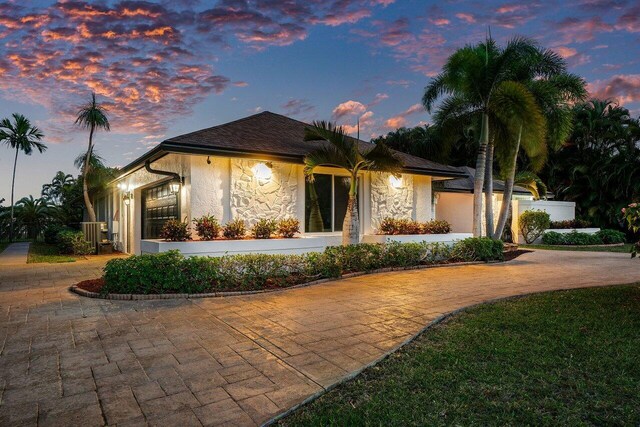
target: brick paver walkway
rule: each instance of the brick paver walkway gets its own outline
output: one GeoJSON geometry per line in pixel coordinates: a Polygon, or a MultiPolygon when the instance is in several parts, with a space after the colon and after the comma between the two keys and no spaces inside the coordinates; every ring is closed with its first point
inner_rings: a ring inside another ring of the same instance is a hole
{"type": "Polygon", "coordinates": [[[70,284],[99,274],[102,262],[86,261],[69,264],[0,268],[0,425],[171,425],[258,425],[335,383],[411,337],[438,316],[464,306],[496,298],[537,291],[640,281],[640,263],[624,254],[576,252],[537,251],[505,264],[463,266],[368,275],[294,290],[250,296],[191,300],[111,301],[82,298],[66,290],[70,284]]]}
{"type": "Polygon", "coordinates": [[[17,242],[9,245],[4,251],[0,252],[0,268],[8,268],[8,266],[19,265],[25,265],[27,262],[28,253],[30,245],[30,242],[17,242]]]}

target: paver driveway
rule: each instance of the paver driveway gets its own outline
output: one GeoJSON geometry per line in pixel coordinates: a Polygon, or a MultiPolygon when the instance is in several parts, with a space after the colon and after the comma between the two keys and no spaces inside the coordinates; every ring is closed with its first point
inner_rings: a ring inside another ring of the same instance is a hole
{"type": "Polygon", "coordinates": [[[86,261],[69,264],[0,268],[0,425],[32,424],[89,425],[118,424],[206,425],[215,424],[246,425],[261,424],[393,349],[439,316],[463,306],[505,296],[545,290],[640,281],[640,263],[624,254],[576,252],[536,251],[505,264],[463,266],[370,275],[288,291],[241,297],[187,300],[111,301],[82,298],[68,292],[67,287],[78,280],[99,275],[102,263],[86,261]]]}

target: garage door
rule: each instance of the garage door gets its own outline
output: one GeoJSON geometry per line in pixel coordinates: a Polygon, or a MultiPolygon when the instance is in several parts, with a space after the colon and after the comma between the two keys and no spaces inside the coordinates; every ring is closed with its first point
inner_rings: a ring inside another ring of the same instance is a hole
{"type": "Polygon", "coordinates": [[[179,205],[178,194],[172,194],[170,190],[170,184],[169,182],[156,186],[142,190],[142,216],[143,228],[142,239],[151,239],[160,238],[160,234],[163,226],[166,221],[172,219],[179,219],[179,205]]]}

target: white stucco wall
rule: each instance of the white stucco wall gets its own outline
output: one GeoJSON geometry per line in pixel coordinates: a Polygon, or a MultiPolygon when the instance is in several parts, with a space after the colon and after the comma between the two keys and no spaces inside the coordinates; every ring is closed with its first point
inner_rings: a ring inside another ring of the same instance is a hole
{"type": "Polygon", "coordinates": [[[432,180],[430,176],[418,175],[413,175],[413,184],[414,188],[413,195],[413,203],[415,208],[414,219],[418,221],[424,222],[432,220],[435,216],[432,210],[432,180]]]}
{"type": "Polygon", "coordinates": [[[512,227],[518,243],[524,243],[524,239],[517,230],[519,230],[519,218],[522,213],[528,210],[540,210],[548,213],[551,221],[557,221],[570,220],[575,218],[575,202],[559,201],[546,201],[540,200],[536,201],[528,200],[514,200],[512,206],[513,210],[512,227]]]}
{"type": "Polygon", "coordinates": [[[229,193],[230,159],[219,157],[209,157],[210,163],[207,163],[207,156],[191,156],[191,180],[190,184],[191,200],[191,219],[207,215],[213,215],[223,223],[227,222],[230,218],[229,193]]]}
{"type": "Polygon", "coordinates": [[[471,193],[453,193],[437,192],[436,211],[435,219],[440,219],[448,221],[451,225],[453,233],[473,233],[473,197],[471,193]]]}
{"type": "Polygon", "coordinates": [[[375,230],[379,225],[381,220],[387,217],[400,218],[414,218],[414,198],[413,175],[402,174],[402,185],[399,189],[392,186],[390,180],[390,174],[384,173],[371,173],[371,225],[375,230]]]}
{"type": "Polygon", "coordinates": [[[263,218],[272,219],[282,219],[288,217],[297,217],[298,211],[297,207],[298,199],[298,175],[299,167],[293,164],[273,162],[271,167],[272,173],[271,179],[262,182],[255,177],[252,169],[259,161],[240,159],[231,159],[231,181],[230,185],[231,217],[243,219],[250,226],[258,220],[263,218]]]}

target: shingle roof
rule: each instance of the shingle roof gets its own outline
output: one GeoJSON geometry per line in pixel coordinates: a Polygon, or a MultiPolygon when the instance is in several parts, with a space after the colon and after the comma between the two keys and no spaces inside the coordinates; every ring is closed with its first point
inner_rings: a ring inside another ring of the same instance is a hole
{"type": "MultiPolygon", "coordinates": [[[[185,148],[189,147],[205,154],[209,152],[214,153],[265,155],[275,158],[280,158],[292,161],[302,162],[305,155],[315,149],[322,142],[312,141],[304,141],[303,137],[305,129],[309,124],[275,113],[267,111],[227,123],[167,139],[160,144],[160,149],[185,148]]],[[[439,164],[431,161],[396,151],[407,172],[447,177],[460,177],[464,175],[457,168],[439,164]]],[[[371,147],[371,143],[360,141],[360,145],[365,149],[371,147]]]]}
{"type": "MultiPolygon", "coordinates": [[[[459,178],[443,181],[437,183],[437,191],[448,192],[469,192],[473,194],[475,173],[475,169],[470,167],[459,167],[458,169],[466,174],[466,178],[459,178]]],[[[494,179],[493,184],[494,192],[498,192],[502,193],[504,190],[504,182],[501,180],[494,179]]],[[[513,192],[515,194],[519,194],[532,195],[526,188],[514,185],[513,192]]]]}

